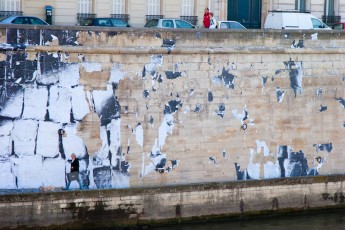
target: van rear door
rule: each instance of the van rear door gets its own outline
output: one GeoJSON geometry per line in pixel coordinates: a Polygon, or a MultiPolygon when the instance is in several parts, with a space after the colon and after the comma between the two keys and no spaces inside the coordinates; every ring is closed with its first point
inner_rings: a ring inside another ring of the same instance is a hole
{"type": "Polygon", "coordinates": [[[266,18],[264,26],[265,29],[282,29],[282,13],[280,12],[269,12],[266,18]]]}

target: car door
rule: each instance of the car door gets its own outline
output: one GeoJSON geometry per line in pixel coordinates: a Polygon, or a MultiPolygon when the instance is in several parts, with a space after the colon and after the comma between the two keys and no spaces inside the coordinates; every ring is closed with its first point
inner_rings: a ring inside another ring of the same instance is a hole
{"type": "Polygon", "coordinates": [[[116,18],[112,18],[111,21],[113,26],[118,27],[127,27],[128,25],[126,22],[120,19],[116,18]]]}
{"type": "Polygon", "coordinates": [[[173,20],[169,19],[165,19],[167,20],[162,20],[162,27],[165,28],[174,28],[174,24],[173,20]]]}
{"type": "Polygon", "coordinates": [[[30,24],[35,25],[48,25],[46,23],[38,18],[32,17],[28,17],[28,19],[30,23],[30,24]]]}
{"type": "Polygon", "coordinates": [[[230,28],[231,29],[245,29],[245,27],[239,23],[237,22],[229,22],[230,28]]]}
{"type": "Polygon", "coordinates": [[[328,26],[318,19],[315,18],[311,18],[312,24],[314,29],[330,29],[328,26]]]}
{"type": "Polygon", "coordinates": [[[183,20],[175,20],[175,24],[176,24],[175,28],[195,28],[193,25],[183,20]]]}
{"type": "Polygon", "coordinates": [[[23,17],[18,17],[16,18],[10,23],[15,24],[29,24],[29,22],[27,18],[23,17]]]}

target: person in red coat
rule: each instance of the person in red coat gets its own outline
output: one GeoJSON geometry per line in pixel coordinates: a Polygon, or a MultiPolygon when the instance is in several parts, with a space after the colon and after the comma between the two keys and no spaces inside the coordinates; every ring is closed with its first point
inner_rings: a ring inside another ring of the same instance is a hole
{"type": "Polygon", "coordinates": [[[205,28],[209,28],[210,26],[210,13],[208,8],[205,8],[205,10],[203,18],[203,24],[205,28]]]}

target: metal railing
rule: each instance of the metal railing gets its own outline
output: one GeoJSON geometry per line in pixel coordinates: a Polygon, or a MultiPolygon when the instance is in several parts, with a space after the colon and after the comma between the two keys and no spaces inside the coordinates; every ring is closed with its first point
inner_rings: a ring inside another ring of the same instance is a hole
{"type": "Polygon", "coordinates": [[[153,19],[160,19],[164,18],[164,15],[146,15],[146,21],[153,19]]]}
{"type": "Polygon", "coordinates": [[[341,16],[330,16],[322,15],[322,21],[328,25],[332,25],[341,21],[341,16]]]}
{"type": "Polygon", "coordinates": [[[14,15],[23,15],[23,12],[21,11],[0,11],[0,18],[6,17],[14,15]]]}
{"type": "Polygon", "coordinates": [[[193,24],[194,25],[196,25],[198,20],[198,16],[180,16],[180,19],[185,20],[193,24]]]}
{"type": "Polygon", "coordinates": [[[128,24],[129,19],[129,15],[127,14],[111,14],[111,18],[116,18],[121,19],[127,22],[128,24]]]}
{"type": "Polygon", "coordinates": [[[85,21],[85,19],[94,18],[96,17],[96,14],[86,13],[77,13],[77,25],[81,25],[82,26],[88,24],[85,21]]]}

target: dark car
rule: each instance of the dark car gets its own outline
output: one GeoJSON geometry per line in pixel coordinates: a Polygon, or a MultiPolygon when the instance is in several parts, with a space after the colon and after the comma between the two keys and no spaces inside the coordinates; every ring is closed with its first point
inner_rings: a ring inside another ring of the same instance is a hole
{"type": "Polygon", "coordinates": [[[332,29],[337,30],[344,30],[345,28],[345,22],[339,22],[341,23],[337,23],[332,26],[332,29]]]}
{"type": "Polygon", "coordinates": [[[116,18],[92,18],[88,19],[85,19],[84,24],[84,25],[89,26],[97,26],[114,27],[130,27],[130,26],[127,22],[122,19],[116,18]]]}
{"type": "Polygon", "coordinates": [[[17,16],[13,15],[15,16],[11,16],[0,19],[0,24],[20,24],[37,25],[50,25],[50,24],[36,17],[32,16],[17,16]]]}

